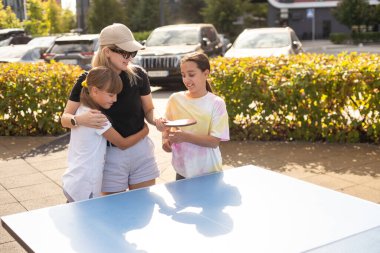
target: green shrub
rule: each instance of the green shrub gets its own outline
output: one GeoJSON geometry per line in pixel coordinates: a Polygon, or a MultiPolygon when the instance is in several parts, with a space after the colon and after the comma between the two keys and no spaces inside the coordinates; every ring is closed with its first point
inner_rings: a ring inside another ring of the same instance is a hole
{"type": "Polygon", "coordinates": [[[343,44],[348,42],[351,41],[351,37],[350,34],[344,33],[332,33],[329,35],[329,39],[332,43],[337,44],[343,44]]]}
{"type": "Polygon", "coordinates": [[[11,63],[7,64],[0,64],[0,135],[22,136],[31,135],[56,135],[64,133],[66,130],[60,124],[60,116],[66,104],[69,93],[76,79],[82,72],[81,68],[59,63],[46,64],[44,63],[33,64],[17,63],[11,63]]]}
{"type": "Polygon", "coordinates": [[[294,140],[344,142],[357,142],[362,141],[379,143],[380,137],[380,74],[379,55],[350,53],[337,55],[311,54],[294,55],[287,57],[253,58],[233,59],[217,58],[212,61],[212,82],[217,93],[225,99],[230,119],[230,129],[232,140],[294,140]]]}
{"type": "Polygon", "coordinates": [[[359,32],[355,32],[351,34],[343,33],[331,33],[329,37],[330,41],[336,44],[352,43],[356,44],[361,43],[373,43],[380,42],[380,32],[365,32],[357,33],[359,32]]]}
{"type": "MultiPolygon", "coordinates": [[[[215,92],[225,99],[230,120],[231,140],[290,140],[348,142],[380,142],[380,62],[380,56],[376,54],[343,53],[337,56],[320,54],[306,54],[283,57],[229,59],[220,57],[212,60],[212,70],[211,77],[215,92]]],[[[58,135],[67,131],[58,122],[76,78],[83,72],[80,68],[60,63],[44,64],[27,64],[13,63],[11,64],[0,64],[0,135],[24,136],[29,135],[58,135]]]]}
{"type": "Polygon", "coordinates": [[[362,33],[353,33],[352,35],[352,39],[355,44],[360,43],[371,43],[380,42],[380,33],[378,32],[366,32],[362,33]]]}

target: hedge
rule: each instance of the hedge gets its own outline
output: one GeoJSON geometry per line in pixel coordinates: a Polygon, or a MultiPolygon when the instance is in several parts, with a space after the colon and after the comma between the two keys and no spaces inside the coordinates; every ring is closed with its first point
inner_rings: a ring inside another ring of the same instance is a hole
{"type": "Polygon", "coordinates": [[[54,135],[62,134],[67,131],[60,124],[60,116],[64,108],[73,84],[82,71],[79,67],[60,63],[45,64],[45,63],[30,64],[26,63],[9,63],[0,65],[0,135],[13,136],[54,135]]]}
{"type": "Polygon", "coordinates": [[[225,99],[230,119],[230,129],[232,140],[295,140],[341,142],[368,142],[379,143],[380,131],[380,56],[376,54],[343,53],[337,56],[321,54],[305,54],[279,57],[234,59],[217,58],[212,63],[212,82],[217,93],[225,99]]]}
{"type": "Polygon", "coordinates": [[[329,36],[330,41],[336,44],[352,43],[356,44],[361,43],[375,43],[380,42],[380,32],[365,32],[359,33],[355,32],[350,34],[346,33],[331,33],[329,36]]]}
{"type": "MultiPolygon", "coordinates": [[[[380,55],[374,54],[343,53],[337,56],[320,54],[305,54],[279,57],[230,59],[219,57],[211,60],[212,66],[211,80],[215,92],[225,99],[230,120],[231,140],[288,140],[380,143],[380,55]]],[[[82,71],[80,68],[59,63],[45,64],[27,64],[13,63],[11,64],[0,64],[0,135],[57,135],[67,132],[61,126],[59,120],[73,84],[82,71]]]]}

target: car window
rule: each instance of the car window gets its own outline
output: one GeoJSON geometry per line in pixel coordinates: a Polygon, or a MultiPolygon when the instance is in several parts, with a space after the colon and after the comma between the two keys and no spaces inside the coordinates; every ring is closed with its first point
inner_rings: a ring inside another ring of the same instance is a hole
{"type": "Polygon", "coordinates": [[[10,37],[6,39],[0,41],[0,46],[8,46],[9,45],[11,40],[12,40],[12,37],[10,37]]]}
{"type": "Polygon", "coordinates": [[[210,27],[204,27],[202,30],[202,38],[206,37],[207,38],[212,42],[214,42],[217,38],[217,36],[214,30],[210,27]]]}
{"type": "Polygon", "coordinates": [[[148,39],[146,43],[146,46],[160,46],[183,45],[195,45],[199,43],[199,34],[197,29],[177,29],[173,30],[157,30],[152,32],[148,39]]]}
{"type": "Polygon", "coordinates": [[[41,57],[41,52],[39,48],[36,48],[30,51],[29,52],[30,60],[34,61],[40,59],[41,57]]]}
{"type": "Polygon", "coordinates": [[[290,37],[287,33],[283,32],[275,33],[251,33],[247,32],[240,35],[237,39],[234,45],[235,48],[263,48],[284,47],[290,45],[290,37]]]}
{"type": "Polygon", "coordinates": [[[60,54],[68,53],[85,52],[91,52],[95,50],[95,46],[93,41],[61,41],[57,42],[56,40],[56,42],[53,46],[50,51],[51,53],[60,54]]]}

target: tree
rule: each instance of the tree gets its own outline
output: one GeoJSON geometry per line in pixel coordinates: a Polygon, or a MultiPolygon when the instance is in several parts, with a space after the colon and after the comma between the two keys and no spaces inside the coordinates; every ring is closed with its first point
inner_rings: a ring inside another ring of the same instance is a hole
{"type": "Polygon", "coordinates": [[[240,33],[244,26],[244,23],[239,25],[234,24],[234,22],[244,15],[246,10],[250,8],[250,1],[246,0],[205,0],[206,6],[200,11],[205,21],[214,24],[220,33],[224,33],[231,37],[235,37],[239,33],[240,33]]]}
{"type": "Polygon", "coordinates": [[[62,11],[61,7],[57,4],[55,0],[49,0],[47,4],[47,16],[49,32],[51,34],[63,33],[62,18],[62,11]]]}
{"type": "MultiPolygon", "coordinates": [[[[131,0],[127,2],[126,8],[128,15],[128,24],[133,32],[143,31],[147,31],[152,30],[160,25],[160,1],[167,2],[164,0],[131,0]]],[[[166,11],[164,9],[165,13],[166,15],[166,11]]]]}
{"type": "MultiPolygon", "coordinates": [[[[368,14],[369,14],[370,6],[368,0],[341,0],[333,12],[333,14],[337,20],[348,27],[351,31],[355,31],[355,27],[359,27],[368,23],[368,19],[371,18],[368,14]]],[[[360,32],[360,28],[358,31],[360,32]]]]}
{"type": "Polygon", "coordinates": [[[40,0],[28,0],[27,5],[27,18],[23,23],[24,29],[33,36],[49,35],[49,30],[47,18],[47,13],[45,9],[46,8],[40,0]]]}
{"type": "Polygon", "coordinates": [[[114,23],[125,23],[126,17],[125,19],[126,13],[122,4],[117,0],[92,0],[90,6],[88,16],[88,31],[91,33],[98,33],[106,26],[110,25],[114,23]]]}
{"type": "Polygon", "coordinates": [[[183,23],[202,23],[203,21],[203,17],[201,13],[201,9],[205,7],[205,1],[203,0],[181,0],[179,6],[179,14],[177,18],[178,22],[183,23]]]}
{"type": "Polygon", "coordinates": [[[1,1],[0,4],[0,27],[1,29],[6,28],[21,28],[22,26],[21,22],[20,21],[12,10],[10,6],[7,6],[4,10],[4,6],[1,1]]]}
{"type": "Polygon", "coordinates": [[[62,28],[64,32],[68,32],[75,27],[76,27],[76,21],[74,13],[70,10],[66,9],[63,9],[62,12],[62,28]]]}
{"type": "Polygon", "coordinates": [[[268,24],[267,23],[268,3],[257,3],[251,4],[249,3],[245,9],[247,10],[245,12],[246,14],[244,18],[244,27],[254,28],[255,27],[264,27],[268,24]]]}

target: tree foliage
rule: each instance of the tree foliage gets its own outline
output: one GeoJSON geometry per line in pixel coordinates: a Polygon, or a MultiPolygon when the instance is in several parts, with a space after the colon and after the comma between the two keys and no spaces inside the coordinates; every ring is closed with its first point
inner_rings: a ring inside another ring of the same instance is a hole
{"type": "Polygon", "coordinates": [[[23,23],[25,30],[29,32],[32,36],[44,35],[48,35],[49,34],[49,30],[46,10],[45,12],[46,6],[39,0],[29,0],[27,3],[27,18],[23,23]]]}
{"type": "Polygon", "coordinates": [[[177,19],[179,23],[202,23],[203,21],[203,17],[201,13],[201,9],[205,7],[206,5],[204,0],[181,0],[179,4],[179,15],[177,19]]]}
{"type": "Polygon", "coordinates": [[[362,25],[367,25],[369,20],[371,18],[370,11],[371,7],[369,4],[368,0],[341,0],[338,4],[336,9],[333,12],[333,14],[338,21],[345,25],[352,30],[354,26],[358,27],[362,25]]]}
{"type": "Polygon", "coordinates": [[[200,11],[203,17],[205,22],[211,23],[215,25],[218,31],[225,33],[232,37],[236,36],[243,28],[244,24],[238,25],[234,25],[238,18],[244,15],[245,11],[252,4],[247,0],[205,0],[206,6],[200,11]]]}
{"type": "Polygon", "coordinates": [[[62,14],[60,6],[59,7],[55,0],[50,0],[48,1],[47,16],[49,31],[50,34],[55,34],[64,32],[63,31],[62,23],[63,25],[62,18],[62,14]]]}
{"type": "MultiPolygon", "coordinates": [[[[127,24],[131,28],[133,32],[138,31],[145,31],[152,30],[160,25],[160,1],[164,1],[164,6],[166,6],[166,0],[128,0],[126,7],[126,12],[128,17],[127,24]]],[[[167,14],[166,10],[164,9],[164,13],[167,14]]],[[[164,16],[167,18],[167,15],[164,16]]]]}
{"type": "Polygon", "coordinates": [[[7,6],[4,10],[4,6],[1,1],[0,4],[0,27],[1,29],[8,28],[18,28],[22,27],[22,25],[20,21],[12,10],[10,6],[7,6]]]}
{"type": "Polygon", "coordinates": [[[114,23],[125,23],[126,19],[126,13],[123,5],[120,1],[116,0],[92,0],[90,6],[88,16],[88,29],[89,33],[98,33],[106,26],[110,25],[114,23]]]}
{"type": "Polygon", "coordinates": [[[44,2],[41,0],[28,0],[26,3],[26,9],[27,13],[26,18],[22,23],[8,5],[5,9],[3,5],[0,1],[0,28],[19,28],[23,27],[28,33],[34,36],[42,36],[52,34],[68,32],[75,27],[75,18],[74,13],[68,10],[64,10],[57,4],[55,0],[51,0],[44,2]]]}
{"type": "Polygon", "coordinates": [[[69,31],[75,27],[76,27],[76,16],[73,15],[72,11],[71,11],[68,9],[63,9],[62,12],[62,28],[64,32],[69,31]]]}

